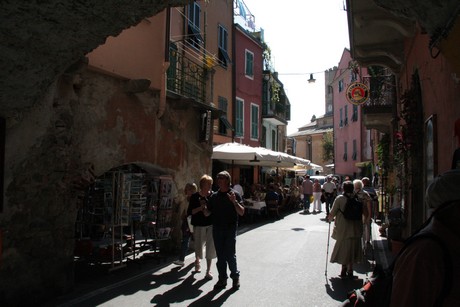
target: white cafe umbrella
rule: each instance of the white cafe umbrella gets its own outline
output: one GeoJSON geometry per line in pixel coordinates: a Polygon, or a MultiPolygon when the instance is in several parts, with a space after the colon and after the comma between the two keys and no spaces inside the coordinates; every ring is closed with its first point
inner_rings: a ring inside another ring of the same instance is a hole
{"type": "Polygon", "coordinates": [[[316,171],[323,172],[323,167],[319,165],[312,163],[311,162],[310,166],[312,170],[316,171]]]}
{"type": "Polygon", "coordinates": [[[215,146],[213,149],[212,159],[225,160],[242,160],[261,159],[262,157],[258,151],[254,148],[250,146],[245,145],[238,143],[226,143],[215,146]]]}
{"type": "Polygon", "coordinates": [[[253,147],[237,143],[225,143],[214,147],[213,150],[212,159],[219,160],[225,163],[231,164],[259,166],[291,167],[295,165],[295,162],[284,158],[281,153],[260,147],[253,147]]]}
{"type": "Polygon", "coordinates": [[[286,153],[280,153],[285,160],[288,161],[295,163],[295,165],[301,166],[308,169],[311,167],[309,167],[311,163],[310,160],[305,159],[295,156],[290,155],[286,153]]]}

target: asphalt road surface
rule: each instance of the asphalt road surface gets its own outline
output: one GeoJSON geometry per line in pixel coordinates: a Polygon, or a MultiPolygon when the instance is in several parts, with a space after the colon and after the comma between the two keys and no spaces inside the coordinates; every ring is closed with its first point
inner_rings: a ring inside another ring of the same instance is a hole
{"type": "MultiPolygon", "coordinates": [[[[194,254],[187,255],[184,267],[179,267],[169,262],[150,270],[139,270],[139,273],[126,279],[112,283],[61,301],[56,305],[65,306],[237,306],[338,306],[346,297],[346,293],[352,289],[360,287],[371,270],[371,263],[370,259],[355,267],[356,278],[344,280],[337,278],[341,267],[326,260],[329,224],[325,220],[324,210],[323,213],[306,215],[298,211],[276,221],[261,219],[251,224],[242,224],[237,240],[237,257],[238,267],[241,272],[241,288],[236,291],[231,290],[231,279],[229,279],[227,288],[220,291],[213,291],[213,287],[218,278],[214,260],[212,272],[215,278],[210,281],[204,279],[206,266],[203,261],[201,273],[193,273],[194,254]]],[[[329,258],[336,241],[329,239],[329,258]]]]}

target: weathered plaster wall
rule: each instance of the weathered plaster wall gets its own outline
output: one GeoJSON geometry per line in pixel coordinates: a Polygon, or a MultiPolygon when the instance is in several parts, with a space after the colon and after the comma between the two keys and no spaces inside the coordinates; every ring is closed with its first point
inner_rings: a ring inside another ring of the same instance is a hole
{"type": "MultiPolygon", "coordinates": [[[[81,71],[82,65],[79,59],[105,41],[108,36],[115,36],[125,29],[135,25],[145,18],[156,14],[168,6],[186,5],[189,0],[140,0],[74,1],[52,0],[46,2],[3,1],[0,5],[0,36],[2,41],[0,69],[0,116],[6,120],[6,129],[3,209],[0,213],[0,233],[2,241],[0,248],[0,305],[15,305],[38,304],[42,298],[68,290],[73,284],[73,269],[72,264],[74,224],[77,205],[82,196],[82,191],[94,177],[115,166],[136,161],[156,166],[173,176],[178,189],[182,189],[186,181],[195,181],[198,176],[210,169],[209,148],[189,141],[195,140],[193,119],[190,128],[182,129],[190,123],[184,118],[193,117],[193,113],[185,114],[188,110],[176,113],[168,109],[160,121],[155,118],[156,97],[152,92],[129,98],[120,93],[120,81],[81,71]],[[127,105],[131,105],[135,115],[129,118],[129,114],[127,105]],[[186,162],[178,163],[183,156],[186,162]],[[150,130],[141,130],[144,125],[150,130]]],[[[177,202],[183,198],[179,192],[177,202]]]]}
{"type": "MultiPolygon", "coordinates": [[[[175,205],[184,207],[182,191],[187,181],[197,182],[202,173],[210,173],[212,145],[198,143],[198,114],[194,109],[174,110],[167,107],[162,119],[157,119],[158,95],[150,90],[140,94],[125,94],[122,89],[126,81],[102,75],[83,69],[60,77],[48,91],[45,99],[13,120],[8,120],[8,129],[6,145],[6,203],[3,214],[0,214],[0,227],[3,231],[3,251],[0,269],[0,300],[21,305],[67,291],[73,286],[73,265],[74,227],[78,205],[83,196],[83,191],[93,178],[114,167],[135,162],[151,166],[161,172],[172,176],[176,187],[175,205]]],[[[179,237],[176,231],[173,243],[178,243],[179,237]]]]}

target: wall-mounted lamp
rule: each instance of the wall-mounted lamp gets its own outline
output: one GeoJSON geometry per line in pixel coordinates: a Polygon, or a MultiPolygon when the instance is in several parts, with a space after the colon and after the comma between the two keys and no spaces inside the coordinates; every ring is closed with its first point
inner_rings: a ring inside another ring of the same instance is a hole
{"type": "Polygon", "coordinates": [[[310,79],[309,77],[308,83],[315,83],[316,79],[314,79],[313,74],[310,74],[310,79]]]}

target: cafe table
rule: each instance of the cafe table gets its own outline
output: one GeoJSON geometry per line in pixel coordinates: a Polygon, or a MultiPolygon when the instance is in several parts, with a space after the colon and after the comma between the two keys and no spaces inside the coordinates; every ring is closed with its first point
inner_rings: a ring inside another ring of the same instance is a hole
{"type": "Polygon", "coordinates": [[[250,221],[253,221],[255,216],[260,216],[265,214],[266,212],[266,205],[265,201],[261,200],[246,199],[244,202],[245,211],[245,215],[249,218],[250,221]]]}

